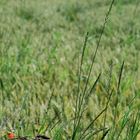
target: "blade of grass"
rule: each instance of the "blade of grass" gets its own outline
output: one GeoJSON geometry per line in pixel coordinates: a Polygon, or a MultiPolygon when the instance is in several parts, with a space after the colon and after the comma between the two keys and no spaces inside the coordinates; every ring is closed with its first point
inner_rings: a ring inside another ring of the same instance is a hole
{"type": "Polygon", "coordinates": [[[88,94],[87,92],[86,98],[88,98],[91,94],[95,88],[101,76],[101,74],[100,72],[96,80],[92,86],[89,92],[88,94]]]}
{"type": "Polygon", "coordinates": [[[93,121],[92,119],[92,121],[85,129],[81,135],[79,139],[80,140],[84,138],[86,134],[86,133],[89,129],[100,116],[105,112],[106,108],[102,110],[94,119],[93,121]]]}
{"type": "MultiPolygon", "coordinates": [[[[79,70],[78,77],[78,89],[77,93],[78,93],[76,100],[76,105],[75,110],[76,108],[75,113],[75,118],[77,118],[77,113],[78,105],[80,94],[80,87],[81,77],[82,69],[83,61],[84,57],[85,49],[87,45],[88,38],[89,32],[86,33],[88,34],[86,34],[83,47],[81,59],[79,70]]],[[[74,121],[74,128],[75,130],[76,119],[74,121]]]]}
{"type": "MultiPolygon", "coordinates": [[[[102,28],[101,33],[99,37],[99,40],[98,40],[96,48],[94,53],[93,53],[91,66],[89,68],[88,78],[87,79],[84,90],[82,94],[83,95],[79,97],[79,101],[77,105],[75,106],[78,108],[78,112],[77,112],[78,116],[81,116],[81,109],[83,102],[86,92],[90,77],[93,66],[97,53],[98,49],[100,45],[101,39],[104,32],[105,28],[107,22],[111,11],[114,3],[115,1],[116,0],[112,0],[111,4],[110,5],[109,9],[105,17],[105,18],[102,28]]],[[[74,140],[76,135],[79,124],[81,120],[81,119],[80,117],[77,121],[77,124],[75,120],[74,124],[74,128],[72,136],[72,140],[74,140]]],[[[77,111],[77,109],[75,110],[77,111]]]]}
{"type": "Polygon", "coordinates": [[[118,81],[117,86],[117,94],[116,101],[114,105],[115,105],[115,112],[114,119],[114,123],[115,125],[117,114],[117,107],[119,102],[120,92],[120,84],[122,79],[122,75],[124,66],[124,60],[123,62],[120,69],[118,81]]]}
{"type": "Polygon", "coordinates": [[[90,132],[86,134],[85,138],[83,138],[83,140],[85,139],[85,140],[88,140],[90,139],[93,138],[94,135],[96,135],[102,131],[105,131],[106,130],[106,128],[100,128],[99,130],[93,132],[90,132]],[[88,136],[88,137],[87,136],[88,136]],[[87,137],[87,138],[86,138],[87,137]]]}
{"type": "Polygon", "coordinates": [[[101,136],[101,140],[104,140],[108,133],[110,129],[109,129],[104,132],[102,138],[101,136]]]}
{"type": "MultiPolygon", "coordinates": [[[[95,81],[89,92],[90,93],[88,93],[86,98],[88,98],[92,92],[93,90],[96,86],[96,85],[98,82],[101,75],[101,72],[95,81]]],[[[80,117],[79,115],[79,114],[78,114],[77,119],[80,120],[81,120],[83,114],[85,110],[84,106],[82,110],[81,111],[83,112],[79,112],[80,114],[80,117]]]]}

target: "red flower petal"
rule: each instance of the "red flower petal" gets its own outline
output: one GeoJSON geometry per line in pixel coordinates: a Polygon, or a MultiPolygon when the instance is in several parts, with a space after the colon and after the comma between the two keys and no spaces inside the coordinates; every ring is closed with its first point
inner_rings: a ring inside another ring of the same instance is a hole
{"type": "Polygon", "coordinates": [[[9,133],[8,133],[7,137],[10,139],[14,139],[15,138],[15,134],[11,132],[9,133]]]}

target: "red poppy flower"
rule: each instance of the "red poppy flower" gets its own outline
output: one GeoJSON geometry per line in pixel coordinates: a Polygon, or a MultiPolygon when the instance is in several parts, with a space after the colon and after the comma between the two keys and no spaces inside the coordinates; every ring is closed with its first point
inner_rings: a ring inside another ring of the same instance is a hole
{"type": "Polygon", "coordinates": [[[7,135],[8,138],[12,140],[13,139],[15,138],[15,134],[11,132],[10,131],[7,135]]]}

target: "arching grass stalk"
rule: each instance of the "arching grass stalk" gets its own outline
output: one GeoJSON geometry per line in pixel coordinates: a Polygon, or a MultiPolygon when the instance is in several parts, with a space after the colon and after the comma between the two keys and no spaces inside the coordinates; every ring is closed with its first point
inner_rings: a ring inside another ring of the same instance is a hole
{"type": "Polygon", "coordinates": [[[117,114],[117,109],[119,101],[120,93],[120,84],[122,79],[122,75],[124,66],[124,60],[123,62],[120,69],[119,77],[117,87],[117,96],[115,104],[115,109],[116,107],[115,111],[114,122],[115,125],[117,114]]]}
{"type": "Polygon", "coordinates": [[[78,77],[78,88],[77,92],[78,94],[76,100],[75,114],[74,125],[74,130],[76,125],[76,120],[78,119],[75,119],[79,116],[77,116],[78,106],[79,101],[80,97],[79,99],[80,88],[81,76],[82,70],[82,66],[84,58],[84,54],[87,43],[89,32],[86,33],[88,34],[86,34],[84,43],[82,53],[81,60],[79,68],[78,77]]]}
{"type": "MultiPolygon", "coordinates": [[[[80,81],[82,66],[83,62],[84,52],[85,50],[88,37],[89,36],[86,36],[85,43],[83,49],[81,60],[80,69],[79,75],[78,86],[78,93],[76,101],[75,116],[74,127],[72,135],[72,140],[74,140],[76,136],[78,128],[79,128],[79,123],[80,125],[81,118],[83,111],[84,108],[83,107],[84,98],[85,98],[88,85],[90,78],[91,73],[93,66],[93,65],[95,61],[96,56],[98,51],[98,47],[99,48],[103,33],[104,33],[105,27],[107,22],[112,9],[113,5],[115,1],[116,0],[112,0],[111,4],[110,5],[109,9],[105,17],[105,18],[102,28],[101,33],[99,37],[95,51],[93,54],[92,58],[92,62],[90,66],[89,67],[88,77],[86,81],[85,87],[83,92],[80,93],[80,88],[79,90],[80,85],[80,81]],[[77,118],[79,119],[76,119],[77,118]]],[[[93,85],[95,85],[94,83],[93,85]]]]}

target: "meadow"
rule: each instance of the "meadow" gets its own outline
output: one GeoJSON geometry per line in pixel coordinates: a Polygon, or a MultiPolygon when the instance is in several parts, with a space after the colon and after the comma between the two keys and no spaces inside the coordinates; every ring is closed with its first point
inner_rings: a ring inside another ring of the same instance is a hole
{"type": "Polygon", "coordinates": [[[138,0],[59,0],[0,0],[0,140],[8,140],[7,134],[10,132],[15,134],[15,139],[24,140],[40,140],[36,136],[40,135],[49,137],[52,140],[140,140],[140,60],[140,1],[138,0]]]}

